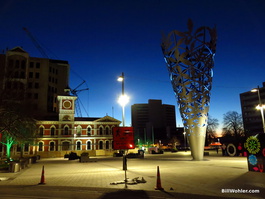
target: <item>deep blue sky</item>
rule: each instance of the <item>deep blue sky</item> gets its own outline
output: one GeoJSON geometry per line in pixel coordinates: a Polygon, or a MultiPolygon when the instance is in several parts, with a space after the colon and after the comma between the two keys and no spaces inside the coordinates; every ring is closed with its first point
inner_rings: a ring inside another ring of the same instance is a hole
{"type": "MultiPolygon", "coordinates": [[[[21,45],[33,58],[42,56],[22,28],[26,27],[43,46],[51,58],[66,60],[71,64],[70,86],[74,88],[85,79],[90,91],[80,93],[80,97],[90,117],[101,117],[107,114],[121,120],[121,109],[116,100],[121,92],[121,83],[116,81],[117,77],[123,72],[125,73],[125,92],[131,97],[130,102],[126,109],[126,124],[131,125],[130,106],[136,103],[147,103],[149,99],[161,99],[164,104],[176,105],[177,125],[182,126],[181,120],[174,94],[172,89],[160,46],[162,32],[167,33],[175,29],[185,32],[188,18],[193,20],[195,28],[202,26],[217,26],[218,36],[210,111],[211,116],[218,119],[221,125],[225,113],[229,111],[236,111],[241,113],[239,94],[262,84],[265,72],[264,60],[265,54],[265,0],[259,0],[136,0],[40,0],[36,1],[30,0],[0,0],[0,49],[11,48],[21,45]]],[[[86,116],[85,111],[82,116],[86,116]]]]}

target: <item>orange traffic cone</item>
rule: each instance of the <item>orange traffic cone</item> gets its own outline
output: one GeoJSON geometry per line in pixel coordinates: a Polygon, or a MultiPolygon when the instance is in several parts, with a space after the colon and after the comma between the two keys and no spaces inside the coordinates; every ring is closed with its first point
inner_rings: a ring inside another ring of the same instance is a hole
{"type": "Polygon", "coordinates": [[[45,184],[44,170],[44,165],[42,169],[41,179],[39,184],[45,184]]]}
{"type": "Polygon", "coordinates": [[[159,166],[157,166],[157,181],[156,185],[155,190],[164,190],[164,188],[162,188],[161,183],[160,174],[159,170],[159,166]]]}

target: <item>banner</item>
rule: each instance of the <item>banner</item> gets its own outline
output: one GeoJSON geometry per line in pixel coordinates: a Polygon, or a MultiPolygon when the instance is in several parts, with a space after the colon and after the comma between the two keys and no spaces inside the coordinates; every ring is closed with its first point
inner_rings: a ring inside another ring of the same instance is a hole
{"type": "Polygon", "coordinates": [[[134,140],[134,136],[133,127],[114,127],[113,130],[113,147],[115,150],[128,149],[134,149],[135,147],[134,140]]]}

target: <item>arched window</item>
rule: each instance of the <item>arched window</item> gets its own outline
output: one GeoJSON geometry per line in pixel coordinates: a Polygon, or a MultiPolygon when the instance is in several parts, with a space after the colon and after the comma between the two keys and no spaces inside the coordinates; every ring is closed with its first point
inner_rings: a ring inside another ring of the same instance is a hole
{"type": "Polygon", "coordinates": [[[56,135],[55,134],[55,128],[53,126],[50,130],[51,137],[52,136],[56,135]]]}
{"type": "Polygon", "coordinates": [[[103,128],[101,126],[99,129],[99,134],[102,135],[103,135],[103,128]]]}
{"type": "Polygon", "coordinates": [[[24,151],[27,152],[29,151],[29,143],[26,143],[24,146],[24,151]]]}
{"type": "Polygon", "coordinates": [[[76,144],[76,150],[81,150],[81,142],[79,140],[76,144]]]}
{"type": "Polygon", "coordinates": [[[99,141],[99,149],[103,149],[103,141],[99,141]]]}
{"type": "Polygon", "coordinates": [[[17,152],[21,152],[21,146],[17,145],[16,150],[17,152]]]}
{"type": "Polygon", "coordinates": [[[51,141],[53,142],[50,142],[49,149],[51,151],[55,151],[55,142],[51,141]]]}
{"type": "Polygon", "coordinates": [[[107,136],[108,134],[109,136],[109,127],[106,127],[105,131],[107,136]]]}
{"type": "Polygon", "coordinates": [[[43,142],[39,142],[38,147],[38,151],[43,151],[43,142]]]}
{"type": "Polygon", "coordinates": [[[91,127],[88,127],[87,130],[87,135],[91,135],[91,127]]]}
{"type": "Polygon", "coordinates": [[[39,130],[39,135],[42,136],[44,135],[44,127],[40,127],[39,130]]]}
{"type": "Polygon", "coordinates": [[[77,136],[81,136],[82,132],[82,128],[83,127],[79,126],[77,128],[77,136]]]}
{"type": "Polygon", "coordinates": [[[91,142],[89,140],[87,143],[87,150],[91,150],[91,142]]]}
{"type": "Polygon", "coordinates": [[[69,133],[69,129],[66,125],[66,127],[64,127],[64,135],[68,135],[69,133]]]}
{"type": "Polygon", "coordinates": [[[107,149],[111,148],[109,146],[109,141],[106,141],[106,149],[107,149]]]}

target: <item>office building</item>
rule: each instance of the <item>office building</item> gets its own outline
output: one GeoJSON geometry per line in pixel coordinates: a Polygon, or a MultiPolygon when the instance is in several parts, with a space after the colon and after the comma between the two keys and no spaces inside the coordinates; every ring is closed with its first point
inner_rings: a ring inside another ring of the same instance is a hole
{"type": "Polygon", "coordinates": [[[176,129],[176,123],[175,106],[173,105],[162,104],[162,100],[154,100],[150,99],[147,104],[135,104],[131,106],[131,110],[132,126],[134,127],[135,137],[136,144],[140,142],[143,144],[166,143],[171,139],[172,135],[175,135],[176,129]]]}
{"type": "Polygon", "coordinates": [[[69,67],[68,61],[31,57],[22,47],[17,47],[6,51],[5,54],[0,54],[0,67],[1,71],[0,80],[1,85],[0,90],[2,100],[10,100],[20,102],[27,102],[29,105],[29,111],[31,110],[35,118],[46,116],[55,115],[58,110],[57,109],[56,104],[57,96],[64,94],[64,89],[68,86],[69,72],[69,67]]]}
{"type": "Polygon", "coordinates": [[[240,94],[241,109],[242,111],[243,122],[245,133],[247,136],[252,135],[258,133],[262,133],[263,131],[263,126],[262,122],[261,111],[255,108],[259,105],[261,100],[261,104],[265,104],[265,82],[263,82],[263,86],[258,88],[257,88],[256,92],[254,92],[248,91],[240,94]],[[259,95],[260,97],[260,102],[259,99],[259,95]]]}

